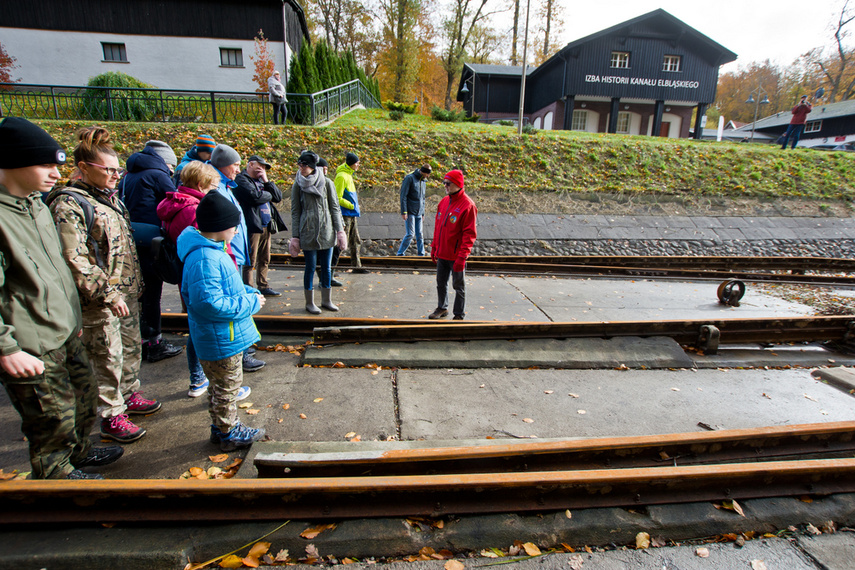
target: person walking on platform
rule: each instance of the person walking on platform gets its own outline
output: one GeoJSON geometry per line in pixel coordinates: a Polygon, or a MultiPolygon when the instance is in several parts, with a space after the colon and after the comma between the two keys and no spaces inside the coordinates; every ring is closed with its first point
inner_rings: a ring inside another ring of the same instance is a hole
{"type": "Polygon", "coordinates": [[[304,278],[305,305],[306,311],[312,314],[320,314],[321,310],[315,305],[313,286],[316,265],[321,267],[320,285],[322,296],[321,307],[331,311],[339,311],[338,307],[331,302],[331,259],[333,245],[338,245],[341,250],[346,249],[347,241],[340,212],[336,190],[318,166],[318,157],[314,153],[304,152],[298,159],[299,170],[291,191],[292,238],[289,244],[289,250],[292,256],[296,257],[302,248],[305,261],[304,278]]]}
{"type": "Polygon", "coordinates": [[[448,280],[451,275],[455,296],[453,308],[453,320],[463,320],[465,313],[465,264],[476,239],[477,208],[472,200],[464,192],[464,176],[460,170],[452,170],[445,175],[444,180],[446,195],[439,204],[435,221],[434,236],[431,246],[431,258],[437,265],[437,282],[438,306],[427,318],[438,319],[448,315],[448,280]]]}
{"type": "Polygon", "coordinates": [[[119,178],[119,159],[113,147],[109,131],[99,127],[90,127],[78,131],[78,143],[74,150],[74,160],[82,178],[68,187],[55,189],[47,199],[56,224],[65,260],[72,274],[79,293],[84,323],[82,339],[98,384],[99,396],[98,412],[101,419],[101,436],[123,443],[136,441],[145,435],[146,430],[129,420],[128,415],[149,415],[161,409],[161,402],[143,397],[140,391],[141,346],[140,317],[140,298],[143,287],[143,278],[131,228],[128,210],[115,194],[119,178]]]}
{"type": "MultiPolygon", "coordinates": [[[[353,179],[353,174],[359,169],[360,161],[356,154],[348,152],[344,163],[337,168],[334,182],[338,198],[341,214],[344,220],[346,237],[349,247],[348,254],[350,258],[353,273],[359,273],[363,274],[368,272],[362,265],[360,257],[360,245],[362,241],[359,235],[357,221],[360,215],[357,193],[353,179]]],[[[337,267],[340,254],[342,250],[338,248],[333,249],[332,268],[337,267]]]]}
{"type": "Polygon", "coordinates": [[[397,252],[397,256],[404,256],[415,235],[418,256],[425,256],[423,233],[423,220],[425,209],[426,181],[432,171],[431,165],[426,164],[404,178],[400,191],[401,214],[405,224],[405,235],[397,252]]]}
{"type": "Polygon", "coordinates": [[[121,446],[93,447],[89,437],[97,416],[98,387],[91,370],[87,354],[80,339],[83,324],[78,294],[72,274],[65,262],[54,222],[40,195],[50,191],[61,177],[56,165],[66,163],[66,153],[48,133],[25,119],[8,117],[0,121],[0,284],[0,380],[21,420],[21,429],[28,444],[33,479],[102,479],[102,475],[83,472],[81,468],[103,466],[118,460],[124,452],[121,446]]]}

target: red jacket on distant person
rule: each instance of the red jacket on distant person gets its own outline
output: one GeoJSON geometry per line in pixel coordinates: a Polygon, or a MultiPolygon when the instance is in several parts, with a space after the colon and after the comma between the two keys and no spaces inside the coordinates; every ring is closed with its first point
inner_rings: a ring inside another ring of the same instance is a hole
{"type": "Polygon", "coordinates": [[[465,262],[471,251],[477,236],[476,226],[477,216],[477,208],[473,202],[462,189],[455,193],[444,197],[439,204],[435,221],[434,235],[431,247],[431,256],[433,260],[440,259],[456,262],[454,271],[463,271],[465,262]]]}
{"type": "Polygon", "coordinates": [[[812,108],[810,103],[803,102],[793,107],[792,112],[793,116],[789,124],[798,125],[802,125],[806,123],[806,116],[811,112],[812,108]]]}
{"type": "Polygon", "coordinates": [[[167,193],[165,198],[158,205],[156,211],[169,238],[175,243],[183,230],[189,226],[198,227],[196,220],[196,210],[200,201],[204,196],[204,192],[180,185],[177,191],[167,193]]]}

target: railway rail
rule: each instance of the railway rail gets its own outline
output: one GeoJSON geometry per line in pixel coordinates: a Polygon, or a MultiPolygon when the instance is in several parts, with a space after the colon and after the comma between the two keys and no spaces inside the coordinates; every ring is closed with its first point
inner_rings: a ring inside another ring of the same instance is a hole
{"type": "MultiPolygon", "coordinates": [[[[855,277],[847,274],[855,273],[855,260],[838,258],[796,257],[760,257],[648,256],[472,256],[466,261],[469,271],[510,274],[603,275],[643,277],[709,279],[719,280],[736,279],[759,282],[777,282],[855,286],[855,277]]],[[[428,257],[361,257],[362,265],[370,269],[411,270],[428,270],[436,267],[428,257]]],[[[274,254],[271,261],[273,265],[304,264],[302,256],[294,258],[287,254],[274,254]]],[[[345,256],[339,263],[345,268],[349,262],[345,256]]]]}
{"type": "MultiPolygon", "coordinates": [[[[855,422],[697,434],[675,434],[622,440],[614,438],[565,443],[539,442],[513,449],[509,446],[416,450],[378,453],[375,458],[351,453],[353,460],[324,458],[330,464],[342,461],[358,468],[332,477],[322,469],[314,476],[248,479],[199,480],[6,481],[0,484],[0,524],[11,525],[108,522],[328,519],[401,516],[440,516],[473,513],[538,511],[783,496],[822,495],[855,491],[855,458],[851,458],[855,422]],[[494,461],[493,467],[470,470],[471,465],[441,473],[422,472],[438,462],[448,465],[466,459],[494,461]],[[581,453],[579,465],[552,464],[556,471],[535,462],[535,456],[581,453]],[[649,462],[655,453],[662,461],[657,466],[617,466],[628,452],[649,462]],[[673,460],[689,451],[701,463],[676,465],[673,460]],[[419,473],[409,472],[411,459],[422,464],[419,473]],[[726,449],[724,464],[710,453],[726,449]],[[380,463],[388,472],[374,476],[373,471],[380,463]],[[633,451],[637,445],[645,450],[638,455],[633,451]],[[605,461],[612,462],[610,467],[598,468],[605,461]]],[[[310,458],[301,458],[303,462],[320,466],[310,458]]]]}

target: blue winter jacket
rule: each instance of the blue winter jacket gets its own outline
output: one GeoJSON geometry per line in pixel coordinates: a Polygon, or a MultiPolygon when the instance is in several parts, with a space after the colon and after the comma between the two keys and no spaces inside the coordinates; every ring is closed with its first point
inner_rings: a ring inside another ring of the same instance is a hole
{"type": "Polygon", "coordinates": [[[184,263],[181,293],[186,303],[191,337],[199,359],[207,361],[222,360],[243,352],[261,338],[251,316],[262,308],[257,297],[258,290],[244,284],[231,258],[226,252],[226,242],[214,242],[202,236],[196,228],[190,226],[179,235],[177,246],[179,257],[184,263]]]}
{"type": "Polygon", "coordinates": [[[175,188],[168,167],[163,159],[154,153],[149,146],[142,151],[131,155],[126,162],[127,172],[120,184],[120,196],[129,211],[132,222],[149,224],[160,226],[161,222],[156,213],[157,206],[165,197],[167,192],[174,192],[175,188]]]}
{"type": "Polygon", "coordinates": [[[198,154],[196,146],[194,146],[189,150],[187,151],[182,159],[176,167],[175,167],[173,175],[173,181],[176,188],[180,185],[180,171],[188,164],[194,161],[206,162],[198,154]]]}
{"type": "Polygon", "coordinates": [[[235,256],[236,263],[240,266],[245,266],[250,265],[249,260],[249,254],[250,250],[248,234],[246,223],[241,205],[234,194],[231,189],[237,187],[236,183],[228,178],[221,172],[217,168],[217,171],[220,175],[220,181],[217,189],[211,191],[216,191],[231,201],[238,209],[241,213],[240,222],[237,235],[232,239],[231,244],[232,252],[235,256]]]}

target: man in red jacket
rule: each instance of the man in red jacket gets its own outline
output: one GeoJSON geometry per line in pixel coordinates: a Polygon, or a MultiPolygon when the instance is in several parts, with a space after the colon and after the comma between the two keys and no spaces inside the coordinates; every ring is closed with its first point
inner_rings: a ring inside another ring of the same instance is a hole
{"type": "Polygon", "coordinates": [[[783,137],[782,149],[786,149],[788,139],[792,137],[791,149],[795,148],[805,127],[806,117],[812,110],[811,104],[807,100],[807,96],[803,94],[799,104],[793,107],[791,112],[793,116],[783,137]]]}
{"type": "Polygon", "coordinates": [[[434,235],[431,247],[431,258],[437,265],[437,280],[438,306],[427,318],[438,319],[448,315],[448,294],[447,290],[449,274],[452,278],[452,285],[456,293],[453,310],[453,320],[463,320],[465,303],[465,265],[477,236],[476,227],[477,209],[474,203],[464,192],[464,176],[460,170],[452,170],[443,178],[447,196],[440,201],[435,221],[434,235]]]}

